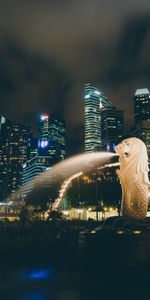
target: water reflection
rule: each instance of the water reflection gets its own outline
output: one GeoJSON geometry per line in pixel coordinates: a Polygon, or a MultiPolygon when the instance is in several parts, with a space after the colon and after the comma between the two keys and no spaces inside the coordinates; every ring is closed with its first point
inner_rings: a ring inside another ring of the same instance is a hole
{"type": "Polygon", "coordinates": [[[25,279],[30,280],[40,280],[51,279],[49,278],[53,277],[54,273],[54,269],[52,268],[48,268],[50,269],[35,269],[28,273],[27,274],[25,278],[25,279]]]}

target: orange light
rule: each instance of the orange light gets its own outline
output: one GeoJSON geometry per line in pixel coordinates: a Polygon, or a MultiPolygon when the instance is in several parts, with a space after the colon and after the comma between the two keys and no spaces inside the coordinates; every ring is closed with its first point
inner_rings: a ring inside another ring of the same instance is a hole
{"type": "Polygon", "coordinates": [[[41,118],[42,121],[48,120],[49,116],[47,115],[42,115],[41,118]]]}

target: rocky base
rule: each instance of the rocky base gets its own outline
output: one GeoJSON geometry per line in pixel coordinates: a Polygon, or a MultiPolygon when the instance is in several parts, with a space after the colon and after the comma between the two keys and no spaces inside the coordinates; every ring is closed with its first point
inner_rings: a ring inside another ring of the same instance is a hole
{"type": "Polygon", "coordinates": [[[137,220],[125,217],[112,217],[108,219],[107,219],[100,228],[100,229],[105,230],[117,230],[121,229],[126,231],[139,230],[146,231],[150,233],[150,218],[148,217],[143,220],[137,220]]]}
{"type": "Polygon", "coordinates": [[[93,252],[93,257],[103,257],[103,261],[107,262],[107,267],[112,264],[115,269],[115,266],[129,267],[134,266],[140,266],[144,264],[150,265],[150,218],[146,218],[145,220],[139,220],[141,221],[126,218],[124,217],[113,217],[108,219],[100,226],[96,228],[92,231],[88,237],[88,245],[90,256],[93,252]]]}

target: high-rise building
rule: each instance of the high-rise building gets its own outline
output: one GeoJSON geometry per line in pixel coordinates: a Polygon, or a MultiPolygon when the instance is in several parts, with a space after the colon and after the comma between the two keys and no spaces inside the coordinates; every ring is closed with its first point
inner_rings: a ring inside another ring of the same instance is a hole
{"type": "Polygon", "coordinates": [[[45,139],[43,138],[48,139],[49,139],[49,116],[48,114],[45,114],[41,115],[39,123],[39,128],[38,135],[39,139],[45,139]]]}
{"type": "Polygon", "coordinates": [[[137,89],[135,93],[134,100],[134,108],[135,124],[136,126],[139,122],[143,121],[150,120],[150,94],[148,89],[146,88],[142,89],[137,89]]]}
{"type": "Polygon", "coordinates": [[[23,163],[26,162],[29,156],[29,141],[30,131],[28,126],[10,122],[10,121],[6,120],[6,122],[2,124],[1,128],[0,139],[0,170],[1,176],[0,180],[1,184],[0,191],[0,195],[1,199],[3,199],[16,191],[21,185],[22,171],[23,163]]]}
{"type": "Polygon", "coordinates": [[[38,138],[37,137],[33,137],[31,136],[29,144],[29,160],[38,155],[38,138]]]}
{"type": "Polygon", "coordinates": [[[46,114],[47,115],[42,115],[41,118],[39,125],[38,147],[38,154],[43,156],[47,156],[51,157],[51,165],[56,163],[65,158],[65,153],[66,155],[65,148],[65,132],[66,134],[65,124],[64,120],[61,119],[53,115],[50,116],[46,114]]]}
{"type": "Polygon", "coordinates": [[[123,115],[123,111],[118,110],[114,107],[109,107],[107,108],[101,109],[101,118],[102,138],[102,150],[107,151],[115,151],[115,147],[123,138],[123,130],[124,124],[123,119],[124,121],[123,115]]]}
{"type": "Polygon", "coordinates": [[[134,136],[142,140],[145,144],[147,148],[148,158],[149,156],[149,162],[150,160],[150,121],[147,120],[147,121],[140,122],[136,127],[132,133],[132,136],[134,136]]]}
{"type": "Polygon", "coordinates": [[[6,117],[2,116],[1,114],[0,117],[0,131],[1,133],[1,129],[2,125],[6,122],[6,117]]]}
{"type": "Polygon", "coordinates": [[[102,142],[101,121],[101,109],[107,107],[112,107],[112,104],[110,100],[105,96],[103,92],[100,91],[95,87],[88,83],[88,84],[85,85],[84,90],[84,106],[85,114],[84,118],[85,126],[85,151],[88,152],[92,152],[98,149],[102,149],[102,142]]]}
{"type": "Polygon", "coordinates": [[[25,124],[12,123],[11,130],[10,147],[9,176],[10,189],[11,193],[13,193],[21,186],[22,182],[22,174],[23,164],[28,160],[29,156],[29,146],[30,130],[29,126],[23,125],[25,124]]]}
{"type": "Polygon", "coordinates": [[[134,96],[134,109],[135,125],[134,129],[132,133],[132,136],[137,136],[135,137],[142,139],[145,144],[147,148],[149,159],[150,162],[150,93],[148,89],[146,88],[143,89],[137,89],[134,96]]]}
{"type": "Polygon", "coordinates": [[[10,154],[10,147],[11,129],[11,122],[9,121],[5,118],[3,118],[3,120],[5,119],[5,122],[2,121],[2,118],[1,119],[0,138],[0,198],[1,202],[8,194],[10,194],[9,174],[10,168],[9,170],[10,154]]]}
{"type": "Polygon", "coordinates": [[[62,119],[54,116],[54,115],[52,116],[51,116],[49,125],[50,135],[50,139],[55,147],[56,147],[58,155],[58,159],[61,160],[65,158],[66,152],[65,146],[66,130],[65,121],[62,119]]]}
{"type": "MultiPolygon", "coordinates": [[[[33,190],[36,186],[36,182],[33,180],[35,179],[42,173],[47,170],[51,168],[51,158],[48,156],[40,156],[38,155],[27,161],[23,166],[22,185],[22,197],[25,198],[26,198],[27,194],[33,190]]],[[[38,186],[40,183],[43,187],[50,184],[50,175],[45,172],[44,174],[38,182],[38,186]]]]}
{"type": "Polygon", "coordinates": [[[2,171],[2,165],[3,165],[2,161],[3,155],[3,144],[4,136],[2,134],[2,128],[3,124],[5,124],[7,120],[4,116],[0,115],[0,195],[1,193],[1,186],[2,188],[1,180],[1,176],[3,179],[2,173],[3,169],[2,171]]]}

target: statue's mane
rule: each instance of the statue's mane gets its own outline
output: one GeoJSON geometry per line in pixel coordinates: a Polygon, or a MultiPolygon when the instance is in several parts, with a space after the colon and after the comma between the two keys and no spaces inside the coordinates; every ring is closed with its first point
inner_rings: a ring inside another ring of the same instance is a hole
{"type": "Polygon", "coordinates": [[[147,150],[145,144],[140,140],[136,138],[130,138],[126,140],[124,140],[129,142],[129,149],[131,150],[130,153],[129,160],[127,164],[127,168],[131,167],[131,168],[133,167],[136,173],[140,173],[145,174],[145,172],[148,172],[148,161],[147,150]]]}

